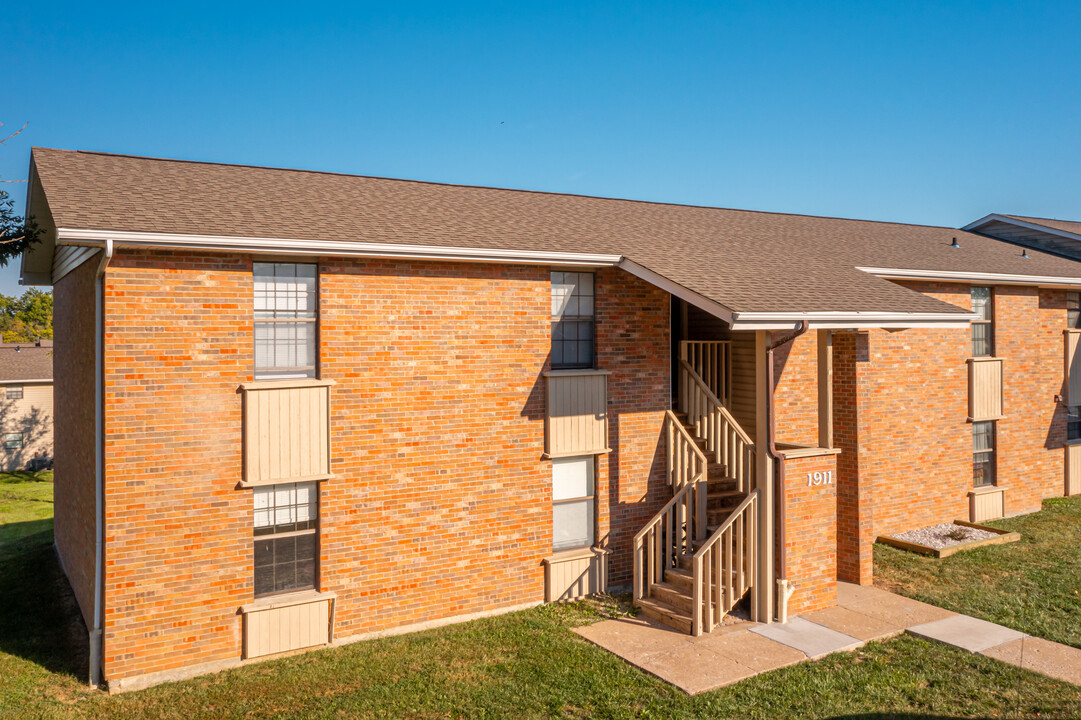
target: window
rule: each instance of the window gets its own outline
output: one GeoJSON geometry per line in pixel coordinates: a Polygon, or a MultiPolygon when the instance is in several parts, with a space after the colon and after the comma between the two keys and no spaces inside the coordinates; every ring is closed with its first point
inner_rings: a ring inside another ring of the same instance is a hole
{"type": "Polygon", "coordinates": [[[995,452],[994,448],[995,434],[995,425],[993,421],[973,422],[973,481],[974,487],[992,486],[996,484],[995,467],[995,452]]]}
{"type": "Polygon", "coordinates": [[[255,597],[314,588],[317,544],[318,498],[317,482],[304,482],[254,488],[254,577],[255,597]]]}
{"type": "Polygon", "coordinates": [[[1067,412],[1067,440],[1072,441],[1081,440],[1081,406],[1070,406],[1067,412]]]}
{"type": "Polygon", "coordinates": [[[317,273],[315,264],[269,263],[253,263],[254,287],[255,379],[266,379],[316,377],[317,293],[316,281],[317,273]]]}
{"type": "Polygon", "coordinates": [[[1067,310],[1068,320],[1067,325],[1068,329],[1081,329],[1081,293],[1077,292],[1067,292],[1067,310]]]}
{"type": "Polygon", "coordinates": [[[551,272],[552,304],[552,337],[551,368],[556,369],[592,368],[594,363],[594,277],[591,272],[551,272]]]}
{"type": "Polygon", "coordinates": [[[980,319],[972,321],[971,325],[972,337],[972,352],[974,357],[992,356],[994,351],[993,344],[993,310],[991,292],[989,287],[973,286],[971,290],[972,311],[980,315],[980,319]]]}
{"type": "Polygon", "coordinates": [[[594,456],[553,459],[553,550],[561,550],[591,546],[594,541],[594,456]]]}
{"type": "Polygon", "coordinates": [[[6,399],[10,400],[19,399],[23,398],[23,386],[10,386],[6,388],[6,399]]]}
{"type": "Polygon", "coordinates": [[[4,446],[6,450],[17,450],[23,448],[24,444],[23,437],[24,439],[23,433],[9,433],[4,435],[4,446]]]}

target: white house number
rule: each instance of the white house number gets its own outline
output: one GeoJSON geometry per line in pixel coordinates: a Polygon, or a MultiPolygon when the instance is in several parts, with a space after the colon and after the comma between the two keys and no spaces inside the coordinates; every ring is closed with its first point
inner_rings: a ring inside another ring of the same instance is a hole
{"type": "Polygon", "coordinates": [[[807,487],[814,486],[829,485],[833,484],[832,471],[828,471],[824,472],[819,472],[807,473],[807,487]]]}

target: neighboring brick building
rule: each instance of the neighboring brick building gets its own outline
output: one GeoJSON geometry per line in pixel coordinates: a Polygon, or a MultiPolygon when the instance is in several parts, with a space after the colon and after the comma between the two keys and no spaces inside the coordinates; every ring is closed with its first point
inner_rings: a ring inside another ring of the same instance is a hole
{"type": "Polygon", "coordinates": [[[1081,404],[1069,386],[1080,263],[960,230],[620,201],[326,174],[34,149],[28,210],[46,230],[45,240],[23,258],[23,282],[55,285],[56,367],[66,411],[57,419],[56,546],[91,635],[92,680],[119,691],[299,649],[406,631],[627,586],[644,612],[691,633],[706,632],[717,618],[694,611],[689,587],[699,581],[721,614],[746,595],[753,615],[768,623],[780,612],[779,579],[794,587],[789,613],[834,605],[837,579],[871,582],[874,537],[947,520],[1026,512],[1065,490],[1071,460],[1066,408],[1081,404]]]}

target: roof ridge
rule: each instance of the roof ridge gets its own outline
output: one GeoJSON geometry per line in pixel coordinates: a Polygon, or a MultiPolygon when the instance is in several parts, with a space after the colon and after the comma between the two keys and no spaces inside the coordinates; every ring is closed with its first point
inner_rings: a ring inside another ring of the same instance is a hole
{"type": "Polygon", "coordinates": [[[368,175],[320,170],[210,161],[190,160],[97,151],[73,150],[35,146],[31,150],[38,150],[150,161],[239,168],[320,175],[457,188],[499,191],[503,192],[574,198],[646,205],[653,205],[728,212],[865,223],[897,226],[953,230],[959,232],[971,232],[948,226],[873,219],[844,217],[803,213],[795,213],[648,200],[573,193],[515,188],[368,175]]]}

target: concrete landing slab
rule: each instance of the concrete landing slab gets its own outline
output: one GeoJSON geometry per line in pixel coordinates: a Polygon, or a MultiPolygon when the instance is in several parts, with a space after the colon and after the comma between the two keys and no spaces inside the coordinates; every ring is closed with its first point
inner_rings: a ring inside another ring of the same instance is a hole
{"type": "Polygon", "coordinates": [[[731,658],[716,654],[701,644],[686,643],[672,650],[651,654],[636,665],[647,672],[672,684],[691,695],[730,685],[758,674],[755,670],[731,658]]]}
{"type": "Polygon", "coordinates": [[[916,636],[941,642],[965,649],[971,652],[977,652],[1025,638],[1025,634],[1009,628],[965,615],[957,615],[946,619],[918,625],[908,628],[908,632],[916,636]]]}
{"type": "Polygon", "coordinates": [[[722,634],[712,633],[693,640],[719,655],[726,657],[752,669],[756,673],[766,672],[798,663],[807,659],[805,653],[801,651],[758,634],[749,632],[747,627],[743,632],[722,634]]]}
{"type": "Polygon", "coordinates": [[[627,660],[633,664],[638,664],[651,655],[671,651],[687,643],[688,636],[644,616],[615,620],[608,620],[576,628],[574,632],[605,649],[627,660]]]}
{"type": "Polygon", "coordinates": [[[1026,637],[1015,641],[989,648],[979,653],[983,655],[1077,685],[1081,685],[1081,649],[1064,645],[1035,637],[1026,637]]]}
{"type": "Polygon", "coordinates": [[[811,660],[836,652],[858,648],[863,642],[854,637],[811,622],[800,617],[790,619],[786,624],[761,625],[749,631],[801,651],[811,660]]]}
{"type": "Polygon", "coordinates": [[[845,608],[898,627],[905,628],[956,616],[956,613],[931,605],[904,597],[870,586],[863,586],[840,582],[837,586],[838,590],[838,606],[845,608]]]}
{"type": "Polygon", "coordinates": [[[848,608],[838,606],[808,613],[801,616],[805,619],[835,631],[849,635],[864,642],[891,638],[903,633],[906,626],[896,624],[858,612],[848,608]]]}

